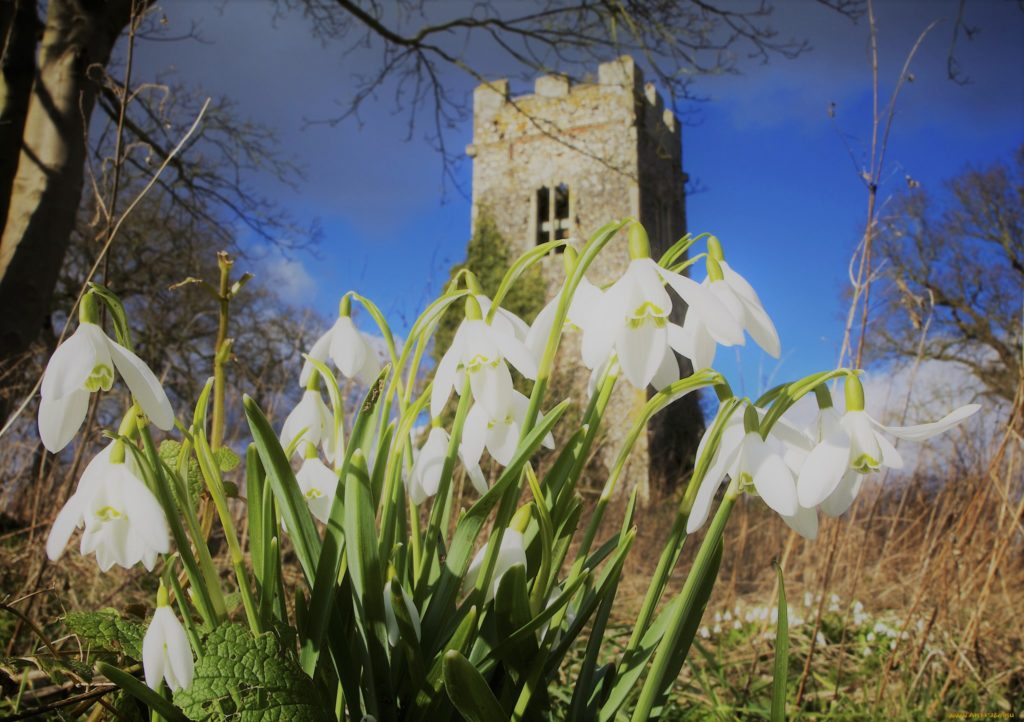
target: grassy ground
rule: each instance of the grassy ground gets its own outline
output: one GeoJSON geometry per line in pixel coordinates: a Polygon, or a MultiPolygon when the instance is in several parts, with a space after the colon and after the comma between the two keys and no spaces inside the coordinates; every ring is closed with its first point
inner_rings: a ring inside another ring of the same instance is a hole
{"type": "MultiPolygon", "coordinates": [[[[845,519],[824,522],[817,540],[810,543],[794,535],[756,499],[743,499],[730,519],[720,577],[689,659],[660,717],[667,720],[760,720],[767,716],[774,649],[776,589],[771,560],[778,557],[784,569],[789,605],[791,650],[788,689],[790,718],[833,720],[920,720],[965,718],[985,712],[993,719],[1021,715],[1024,703],[1024,541],[1024,496],[1020,434],[1010,431],[994,446],[947,466],[944,479],[931,472],[885,479],[865,490],[845,519]]],[[[0,684],[0,717],[81,693],[89,666],[75,672],[86,651],[59,621],[68,610],[109,607],[142,617],[154,596],[154,578],[140,569],[99,574],[93,561],[71,549],[57,564],[47,564],[43,550],[46,524],[13,530],[0,533],[0,684]],[[52,662],[53,652],[68,663],[58,670],[52,662]]],[[[674,503],[652,504],[639,519],[640,534],[620,590],[616,618],[603,654],[609,659],[622,648],[670,522],[674,503]]],[[[568,705],[579,648],[553,693],[568,705]]],[[[697,543],[688,543],[673,583],[679,588],[697,543]]],[[[53,718],[86,719],[84,704],[62,707],[53,718]]],[[[117,718],[116,712],[90,704],[94,719],[117,718]]]]}

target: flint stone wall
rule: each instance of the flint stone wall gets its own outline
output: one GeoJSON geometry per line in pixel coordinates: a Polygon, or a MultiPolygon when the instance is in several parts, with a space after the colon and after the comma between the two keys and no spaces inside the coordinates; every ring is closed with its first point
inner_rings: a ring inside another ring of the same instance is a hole
{"type": "MultiPolygon", "coordinates": [[[[597,82],[573,85],[563,75],[536,78],[534,94],[511,98],[506,79],[479,85],[474,94],[474,136],[467,152],[473,159],[473,225],[484,211],[489,214],[516,257],[536,245],[537,189],[567,184],[570,190],[570,236],[580,244],[607,222],[629,216],[640,218],[649,234],[655,259],[686,232],[680,125],[651,83],[645,85],[640,68],[627,55],[599,66],[597,82]]],[[[693,452],[704,426],[694,394],[659,414],[636,446],[619,489],[639,486],[641,499],[647,499],[654,487],[674,487],[692,465],[693,452]]],[[[608,422],[588,474],[588,483],[601,487],[624,439],[648,396],[620,379],[605,416],[608,422]]],[[[579,364],[579,332],[570,332],[563,338],[554,385],[585,404],[589,371],[579,364]]],[[[629,263],[624,233],[610,243],[587,274],[592,283],[606,284],[615,280],[629,263]]],[[[551,299],[565,278],[561,255],[552,255],[541,262],[551,299]]],[[[683,304],[675,297],[674,321],[682,321],[683,304]]],[[[687,361],[680,359],[686,373],[690,371],[687,361]]]]}

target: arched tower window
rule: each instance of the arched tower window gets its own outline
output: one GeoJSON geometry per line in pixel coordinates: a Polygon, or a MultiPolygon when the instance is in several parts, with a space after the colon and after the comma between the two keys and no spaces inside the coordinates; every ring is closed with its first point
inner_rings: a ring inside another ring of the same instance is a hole
{"type": "Polygon", "coordinates": [[[538,189],[536,193],[536,216],[535,220],[536,236],[536,244],[539,245],[554,240],[563,240],[568,238],[569,234],[572,199],[569,187],[565,182],[552,187],[544,186],[538,189]]]}

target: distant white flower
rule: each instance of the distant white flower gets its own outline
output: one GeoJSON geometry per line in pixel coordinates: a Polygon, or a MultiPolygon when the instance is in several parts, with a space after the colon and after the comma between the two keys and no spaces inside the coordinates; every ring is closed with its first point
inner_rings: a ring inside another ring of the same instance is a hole
{"type": "Polygon", "coordinates": [[[113,443],[95,457],[86,468],[75,492],[57,515],[47,540],[47,554],[52,561],[59,558],[76,528],[85,525],[80,548],[83,556],[94,552],[101,571],[106,571],[115,564],[128,568],[141,561],[148,570],[152,570],[158,555],[169,552],[168,524],[162,508],[150,490],[135,474],[127,463],[113,463],[110,459],[113,443]]]}
{"type": "MultiPolygon", "coordinates": [[[[400,636],[400,629],[395,611],[392,596],[392,581],[388,580],[384,588],[384,599],[386,622],[389,644],[393,647],[397,646],[400,636]]],[[[419,614],[412,600],[403,587],[400,587],[402,598],[417,639],[421,637],[421,623],[419,614]]]]}
{"type": "Polygon", "coordinates": [[[335,442],[334,437],[334,415],[324,402],[319,390],[307,389],[298,403],[285,420],[282,429],[280,439],[282,447],[286,449],[298,440],[300,441],[295,447],[295,453],[302,453],[303,446],[301,442],[322,446],[327,457],[333,459],[335,442]]]}
{"type": "Polygon", "coordinates": [[[90,393],[100,389],[110,390],[115,377],[114,369],[119,372],[141,409],[158,428],[168,431],[174,424],[174,415],[170,403],[159,381],[146,364],[136,355],[107,336],[97,324],[83,321],[71,336],[58,347],[50,359],[43,376],[38,421],[40,436],[46,448],[53,453],[58,452],[68,444],[80,427],[86,415],[90,393]]]}
{"type": "MultiPolygon", "coordinates": [[[[493,599],[498,589],[502,577],[509,569],[518,564],[526,566],[526,558],[523,534],[513,529],[505,529],[496,559],[490,586],[486,590],[485,603],[493,599]]],[[[470,591],[475,585],[483,564],[487,546],[483,546],[473,558],[464,578],[463,593],[470,591]]]]}
{"type": "Polygon", "coordinates": [[[194,662],[190,645],[183,627],[169,606],[158,606],[143,639],[143,661],[146,683],[151,689],[158,690],[162,681],[166,680],[168,686],[172,692],[191,686],[194,674],[194,662]]]}
{"type": "MultiPolygon", "coordinates": [[[[376,377],[382,365],[367,336],[357,328],[349,315],[340,315],[332,327],[315,342],[308,355],[313,359],[324,362],[330,357],[343,376],[366,383],[370,382],[376,377]]],[[[306,386],[315,367],[307,359],[303,366],[299,380],[301,385],[306,386]]]]}
{"type": "Polygon", "coordinates": [[[338,482],[338,475],[324,464],[318,457],[304,459],[302,464],[296,474],[296,481],[313,515],[320,521],[324,523],[328,522],[336,493],[338,482]]]}
{"type": "Polygon", "coordinates": [[[468,374],[473,399],[484,407],[492,418],[501,418],[507,413],[513,397],[513,382],[506,360],[528,379],[536,378],[537,362],[523,342],[513,332],[510,323],[499,323],[496,316],[495,323],[489,324],[480,318],[467,317],[458,328],[450,346],[439,362],[433,382],[431,401],[431,416],[435,418],[440,415],[453,389],[461,393],[462,375],[468,374]]]}

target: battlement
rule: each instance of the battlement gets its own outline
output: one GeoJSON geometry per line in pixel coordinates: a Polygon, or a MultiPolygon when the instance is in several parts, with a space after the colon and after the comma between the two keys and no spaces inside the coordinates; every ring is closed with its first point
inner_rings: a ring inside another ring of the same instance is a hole
{"type": "Polygon", "coordinates": [[[563,132],[575,127],[607,122],[629,121],[633,125],[641,126],[646,133],[674,135],[678,133],[678,122],[672,110],[665,107],[662,97],[653,83],[645,83],[642,70],[629,55],[598,65],[597,82],[573,83],[567,75],[553,74],[536,78],[533,93],[511,97],[508,79],[500,79],[481,84],[474,91],[474,144],[509,141],[515,137],[541,131],[537,124],[551,124],[563,132]]]}

